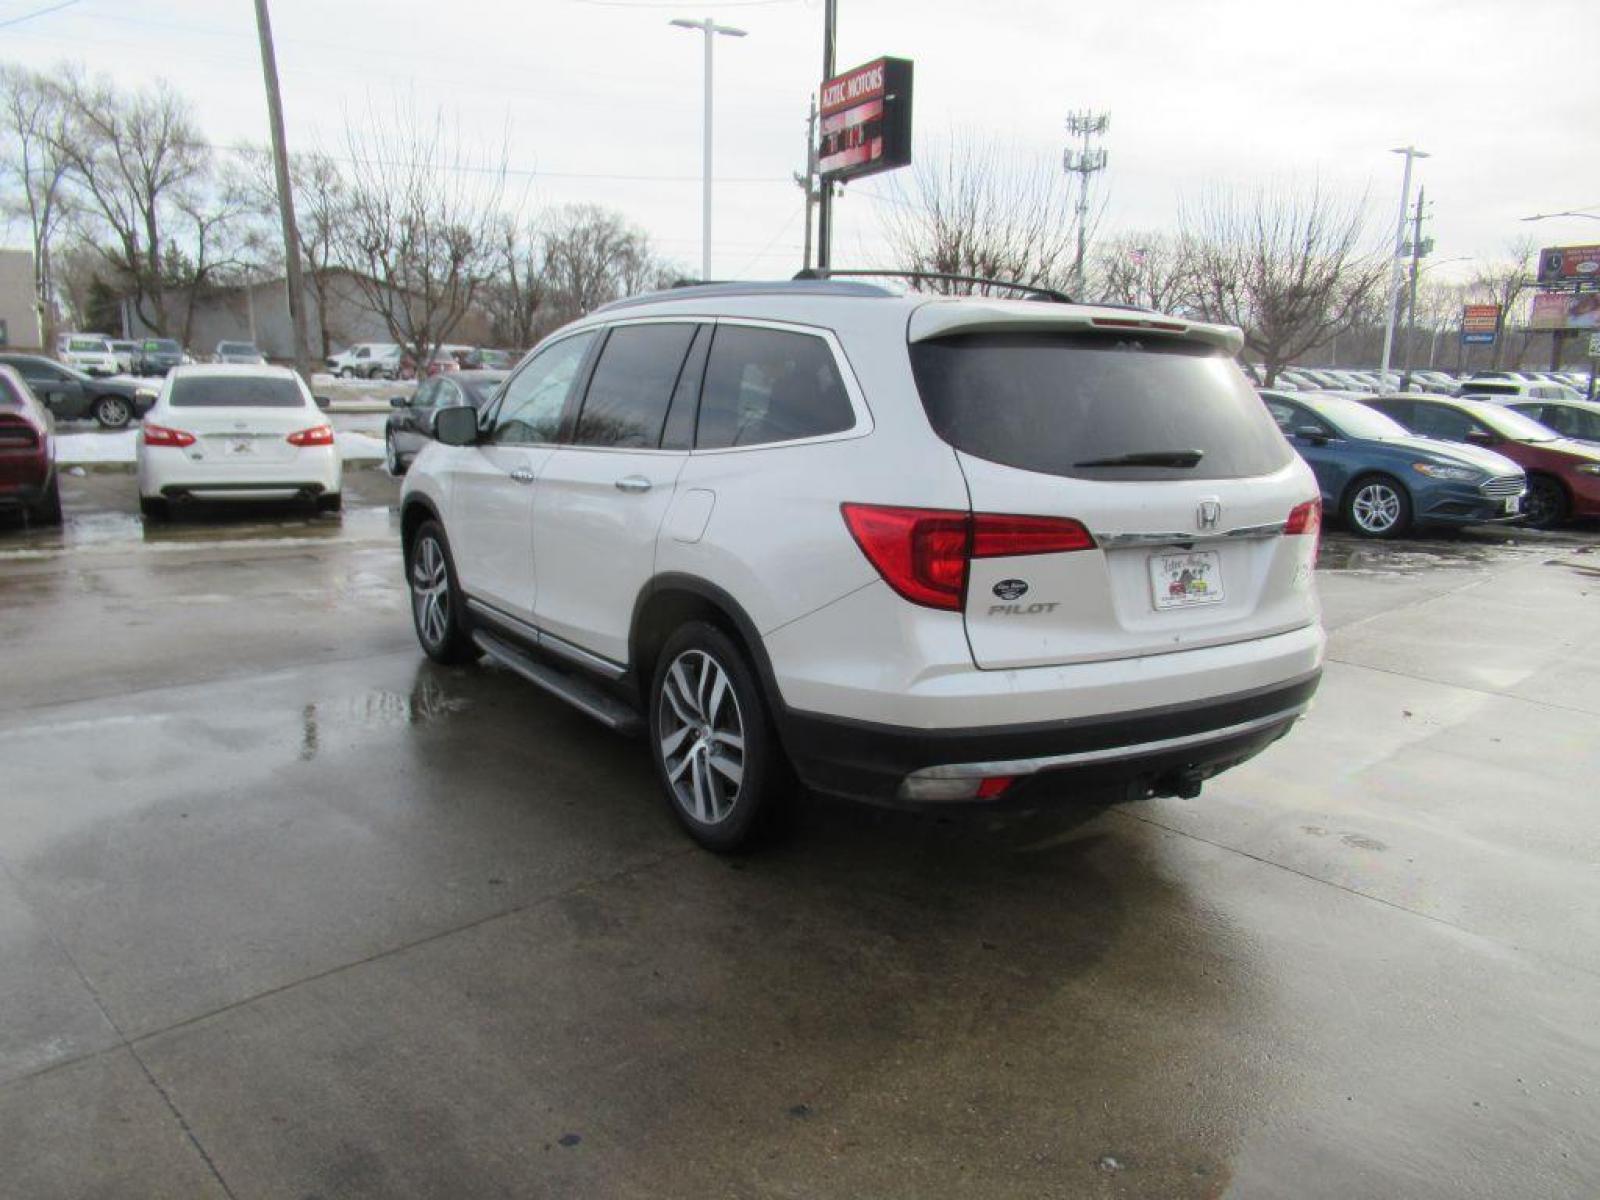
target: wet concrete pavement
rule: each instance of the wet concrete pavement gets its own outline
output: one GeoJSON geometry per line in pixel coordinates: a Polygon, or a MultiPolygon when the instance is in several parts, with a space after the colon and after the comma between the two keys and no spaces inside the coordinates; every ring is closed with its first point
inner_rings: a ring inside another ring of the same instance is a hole
{"type": "Polygon", "coordinates": [[[1333,643],[1318,707],[1289,739],[1189,800],[950,823],[817,803],[779,849],[724,861],[688,847],[655,797],[644,753],[498,671],[427,665],[412,644],[394,547],[392,480],[352,471],[342,521],[279,510],[207,517],[144,534],[115,474],[69,479],[64,535],[0,530],[0,762],[0,1193],[22,1196],[1589,1197],[1600,1191],[1600,740],[1600,555],[1591,536],[1470,535],[1375,549],[1330,537],[1321,581],[1333,643]]]}

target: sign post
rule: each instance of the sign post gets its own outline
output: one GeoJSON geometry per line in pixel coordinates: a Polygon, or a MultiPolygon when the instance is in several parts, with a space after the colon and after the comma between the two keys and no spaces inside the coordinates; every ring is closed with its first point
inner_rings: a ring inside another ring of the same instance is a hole
{"type": "Polygon", "coordinates": [[[824,80],[818,99],[818,124],[817,167],[824,204],[819,220],[818,267],[831,266],[831,197],[834,184],[905,166],[911,162],[912,61],[904,59],[884,57],[824,80]]]}
{"type": "Polygon", "coordinates": [[[1463,345],[1494,345],[1500,324],[1500,306],[1496,304],[1469,304],[1463,306],[1461,322],[1461,341],[1463,345]]]}

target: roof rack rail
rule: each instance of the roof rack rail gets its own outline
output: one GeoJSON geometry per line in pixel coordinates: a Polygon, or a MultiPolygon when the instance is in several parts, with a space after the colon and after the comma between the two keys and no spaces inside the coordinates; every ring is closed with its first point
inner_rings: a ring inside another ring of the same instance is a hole
{"type": "Polygon", "coordinates": [[[1049,302],[1070,304],[1074,302],[1069,295],[1054,289],[1006,280],[999,280],[953,273],[907,270],[836,269],[835,268],[804,268],[793,277],[795,281],[859,277],[883,277],[971,284],[1009,289],[1027,294],[1030,298],[1049,302]]]}

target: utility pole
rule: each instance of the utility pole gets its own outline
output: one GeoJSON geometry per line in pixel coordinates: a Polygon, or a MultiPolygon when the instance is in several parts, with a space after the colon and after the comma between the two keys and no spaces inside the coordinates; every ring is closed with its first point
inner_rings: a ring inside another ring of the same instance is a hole
{"type": "Polygon", "coordinates": [[[284,242],[288,307],[293,331],[295,370],[309,383],[310,373],[301,254],[289,171],[281,100],[267,0],[254,0],[273,149],[275,176],[284,242]]]}
{"type": "Polygon", "coordinates": [[[702,224],[702,281],[710,281],[712,272],[712,232],[713,78],[713,46],[715,36],[720,35],[742,38],[748,35],[745,30],[719,25],[710,17],[700,21],[678,18],[669,22],[672,26],[703,31],[704,38],[704,82],[702,224]]]}
{"type": "Polygon", "coordinates": [[[1411,245],[1411,259],[1409,289],[1408,327],[1403,359],[1404,365],[1400,388],[1402,392],[1409,390],[1412,367],[1412,357],[1416,328],[1416,306],[1420,260],[1423,255],[1431,250],[1431,246],[1423,241],[1421,232],[1424,213],[1425,187],[1420,185],[1415,209],[1411,245]]]}
{"type": "MultiPolygon", "coordinates": [[[[818,208],[818,226],[816,264],[819,269],[825,269],[831,266],[831,251],[833,188],[831,181],[820,180],[820,194],[818,208]]],[[[824,35],[822,80],[826,81],[834,76],[836,69],[836,34],[837,0],[824,0],[824,35]]]]}
{"type": "Polygon", "coordinates": [[[1395,240],[1389,289],[1386,306],[1386,322],[1381,367],[1381,371],[1386,373],[1390,367],[1395,327],[1397,323],[1403,267],[1403,248],[1409,208],[1409,195],[1414,159],[1431,157],[1428,153],[1409,145],[1390,152],[1405,155],[1406,163],[1403,176],[1401,200],[1395,240]]]}
{"type": "Polygon", "coordinates": [[[807,127],[806,170],[804,174],[794,173],[793,178],[805,193],[805,231],[802,269],[809,270],[811,266],[812,252],[813,209],[819,197],[816,183],[817,161],[816,129],[818,116],[816,94],[811,95],[807,127]]]}
{"type": "Polygon", "coordinates": [[[1074,270],[1073,297],[1081,300],[1085,292],[1085,260],[1086,256],[1088,200],[1091,177],[1106,167],[1108,153],[1104,147],[1095,147],[1092,140],[1107,133],[1110,113],[1086,111],[1070,114],[1066,121],[1066,130],[1069,136],[1080,138],[1080,145],[1076,148],[1069,145],[1063,152],[1063,168],[1066,173],[1078,175],[1077,230],[1077,245],[1074,270]]]}

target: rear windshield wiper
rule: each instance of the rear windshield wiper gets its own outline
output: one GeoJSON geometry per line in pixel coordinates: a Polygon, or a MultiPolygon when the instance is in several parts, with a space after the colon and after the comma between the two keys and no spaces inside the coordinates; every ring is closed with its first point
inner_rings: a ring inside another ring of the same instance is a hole
{"type": "Polygon", "coordinates": [[[1199,449],[1138,452],[1077,462],[1072,465],[1078,468],[1107,467],[1155,467],[1192,468],[1198,465],[1205,453],[1199,449]]]}

